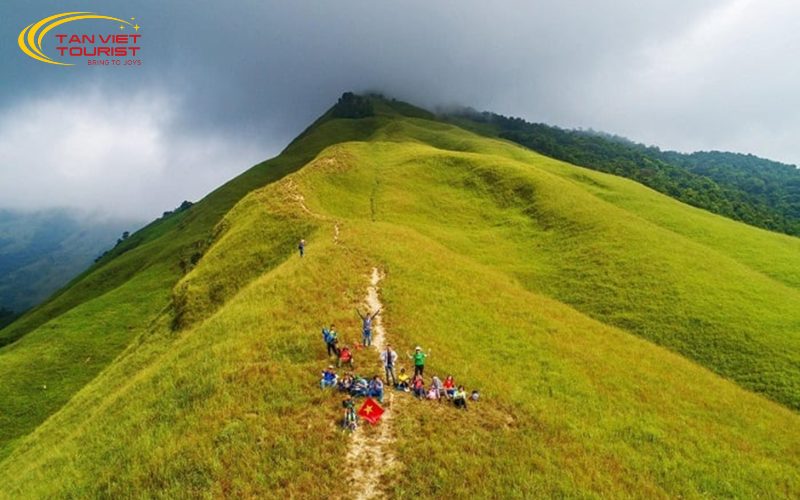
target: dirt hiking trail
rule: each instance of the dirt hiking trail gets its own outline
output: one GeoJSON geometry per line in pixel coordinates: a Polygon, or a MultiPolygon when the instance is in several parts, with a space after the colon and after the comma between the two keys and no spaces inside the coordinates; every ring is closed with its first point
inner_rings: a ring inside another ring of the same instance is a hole
{"type": "MultiPolygon", "coordinates": [[[[351,471],[349,484],[353,485],[352,495],[359,500],[387,498],[386,492],[381,490],[381,479],[383,474],[398,466],[393,450],[394,440],[392,429],[393,407],[394,400],[393,389],[386,385],[383,408],[385,412],[378,424],[374,427],[363,420],[360,424],[358,430],[353,433],[347,454],[347,470],[351,471]]],[[[365,302],[371,313],[381,308],[382,312],[374,319],[372,347],[365,350],[362,355],[365,366],[375,366],[375,372],[384,375],[378,356],[380,351],[385,348],[386,335],[381,316],[385,313],[378,294],[378,284],[383,277],[377,268],[373,268],[365,302]]]]}

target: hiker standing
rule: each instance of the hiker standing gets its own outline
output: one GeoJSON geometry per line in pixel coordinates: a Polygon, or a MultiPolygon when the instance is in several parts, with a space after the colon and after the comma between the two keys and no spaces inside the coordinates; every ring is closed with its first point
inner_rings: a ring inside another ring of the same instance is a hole
{"type": "Polygon", "coordinates": [[[423,352],[420,346],[416,346],[414,355],[407,354],[409,358],[414,361],[415,369],[415,376],[418,375],[422,376],[424,371],[425,361],[429,353],[423,352]]]}
{"type": "Polygon", "coordinates": [[[322,332],[323,334],[323,338],[326,344],[327,350],[327,354],[329,357],[333,354],[338,357],[339,353],[337,346],[338,340],[338,336],[335,330],[334,325],[331,325],[330,328],[323,328],[322,332]]]}
{"type": "Polygon", "coordinates": [[[386,382],[389,383],[390,379],[393,386],[397,385],[397,381],[395,376],[394,367],[396,363],[398,355],[392,348],[391,345],[387,345],[385,350],[381,352],[380,357],[384,365],[386,377],[386,382]]]}
{"type": "Polygon", "coordinates": [[[347,429],[352,431],[356,429],[357,425],[357,415],[355,409],[355,403],[351,395],[348,394],[343,401],[342,405],[344,409],[343,428],[347,429]]]}
{"type": "Polygon", "coordinates": [[[304,239],[302,239],[299,241],[298,248],[301,259],[304,255],[304,251],[306,243],[304,239]]]}
{"type": "Polygon", "coordinates": [[[367,347],[371,345],[372,331],[372,322],[377,315],[379,314],[381,309],[379,309],[374,313],[370,315],[369,311],[364,315],[361,314],[358,308],[356,308],[356,312],[362,320],[362,329],[363,345],[367,347]]]}

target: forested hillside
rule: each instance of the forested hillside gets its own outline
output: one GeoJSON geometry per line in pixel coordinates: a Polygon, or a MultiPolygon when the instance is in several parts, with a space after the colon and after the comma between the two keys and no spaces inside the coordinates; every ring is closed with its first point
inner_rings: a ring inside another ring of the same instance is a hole
{"type": "Polygon", "coordinates": [[[477,131],[509,140],[551,157],[596,170],[627,177],[688,204],[755,226],[796,236],[800,234],[800,171],[796,167],[750,155],[714,151],[685,154],[636,143],[625,138],[593,131],[569,130],[492,113],[467,109],[445,115],[449,120],[477,131]]]}

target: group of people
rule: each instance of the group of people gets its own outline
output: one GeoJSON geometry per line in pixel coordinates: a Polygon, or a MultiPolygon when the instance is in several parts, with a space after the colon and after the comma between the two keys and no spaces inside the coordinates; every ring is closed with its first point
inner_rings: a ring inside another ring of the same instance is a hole
{"type": "MultiPolygon", "coordinates": [[[[322,336],[329,357],[336,357],[336,367],[346,366],[350,369],[341,376],[337,374],[335,366],[331,364],[322,372],[320,383],[322,389],[337,389],[347,395],[342,403],[344,410],[343,427],[355,430],[357,420],[354,397],[371,397],[383,404],[386,384],[400,391],[412,393],[419,399],[442,401],[452,401],[455,407],[466,410],[468,400],[477,401],[480,396],[478,390],[473,390],[469,396],[463,385],[456,385],[452,375],[448,375],[443,381],[436,375],[431,376],[430,383],[426,386],[424,377],[425,365],[430,352],[425,352],[420,346],[416,347],[413,354],[405,353],[414,365],[414,376],[407,374],[405,367],[396,372],[399,356],[389,343],[381,350],[379,356],[384,368],[385,381],[377,374],[369,378],[355,373],[354,353],[348,344],[339,346],[339,337],[334,325],[322,328],[322,336]]],[[[357,315],[362,319],[362,343],[356,349],[370,347],[372,343],[372,323],[381,310],[363,314],[356,308],[357,315]]]]}
{"type": "Polygon", "coordinates": [[[479,391],[473,390],[468,399],[467,392],[463,385],[456,385],[452,375],[448,375],[443,382],[436,374],[431,378],[430,385],[426,388],[422,375],[415,375],[409,382],[407,379],[403,382],[401,373],[401,382],[396,386],[398,390],[403,390],[407,392],[411,392],[419,399],[423,399],[441,401],[449,400],[458,408],[467,410],[467,400],[477,401],[479,398],[479,391]]]}
{"type": "MultiPolygon", "coordinates": [[[[352,370],[353,366],[353,354],[349,345],[343,345],[340,349],[338,335],[333,324],[328,327],[323,327],[322,330],[323,341],[325,342],[328,356],[336,355],[337,366],[340,367],[344,364],[349,365],[352,370]]],[[[362,322],[362,344],[358,347],[370,347],[372,344],[372,323],[376,316],[380,313],[380,309],[372,313],[368,312],[363,315],[357,307],[356,311],[362,322]]]]}
{"type": "Polygon", "coordinates": [[[384,396],[384,384],[379,375],[376,375],[369,379],[361,375],[355,374],[349,371],[340,377],[336,374],[333,365],[329,365],[328,369],[324,370],[320,382],[321,389],[332,388],[336,388],[340,391],[348,394],[353,397],[371,397],[376,399],[382,403],[384,396]]]}

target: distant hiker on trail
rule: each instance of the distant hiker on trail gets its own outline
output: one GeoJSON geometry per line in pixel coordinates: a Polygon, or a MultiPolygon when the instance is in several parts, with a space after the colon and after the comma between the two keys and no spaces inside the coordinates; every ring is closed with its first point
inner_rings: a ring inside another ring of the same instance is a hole
{"type": "Polygon", "coordinates": [[[304,239],[301,239],[298,245],[298,248],[301,259],[304,255],[304,251],[306,243],[304,239]]]}
{"type": "Polygon", "coordinates": [[[384,365],[386,377],[386,382],[390,384],[390,379],[392,385],[395,386],[397,385],[397,381],[395,376],[394,367],[396,363],[398,355],[397,355],[396,351],[393,350],[391,345],[387,345],[385,350],[381,351],[380,358],[384,365]]]}
{"type": "Polygon", "coordinates": [[[355,409],[355,403],[351,396],[347,395],[345,399],[343,400],[342,405],[344,409],[343,428],[349,430],[354,431],[357,426],[357,417],[355,409]]]}
{"type": "Polygon", "coordinates": [[[463,386],[459,386],[455,393],[453,401],[455,406],[462,409],[467,410],[466,396],[466,392],[463,386]]]}
{"type": "Polygon", "coordinates": [[[415,375],[423,375],[425,363],[425,361],[429,353],[423,352],[420,346],[416,346],[414,355],[407,354],[408,357],[414,361],[415,369],[415,375]]]}
{"type": "Polygon", "coordinates": [[[366,348],[371,345],[372,331],[372,322],[376,316],[380,313],[381,309],[380,308],[374,313],[370,315],[369,311],[363,316],[357,307],[356,312],[362,320],[362,328],[363,344],[366,348]]]}
{"type": "Polygon", "coordinates": [[[443,384],[445,390],[446,396],[450,399],[452,399],[455,393],[455,387],[454,380],[452,375],[448,375],[445,380],[443,384]]]}
{"type": "Polygon", "coordinates": [[[327,349],[327,354],[329,357],[333,354],[337,356],[339,355],[339,351],[337,347],[338,340],[338,336],[336,332],[333,324],[331,324],[329,329],[323,327],[322,332],[324,342],[325,341],[327,349]]]}
{"type": "Polygon", "coordinates": [[[341,348],[337,362],[337,366],[341,367],[342,364],[347,364],[353,370],[353,356],[351,352],[349,347],[346,345],[341,348]]]}
{"type": "Polygon", "coordinates": [[[370,381],[369,388],[367,394],[370,397],[376,398],[382,404],[384,393],[384,385],[382,381],[378,375],[375,375],[371,382],[370,381]]]}
{"type": "Polygon", "coordinates": [[[330,365],[327,370],[322,372],[322,377],[320,381],[320,387],[323,389],[330,387],[335,387],[337,384],[337,376],[332,365],[330,365]]]}
{"type": "Polygon", "coordinates": [[[406,392],[410,392],[410,377],[406,372],[405,368],[401,368],[397,379],[397,383],[395,387],[399,390],[402,390],[406,392]]]}

